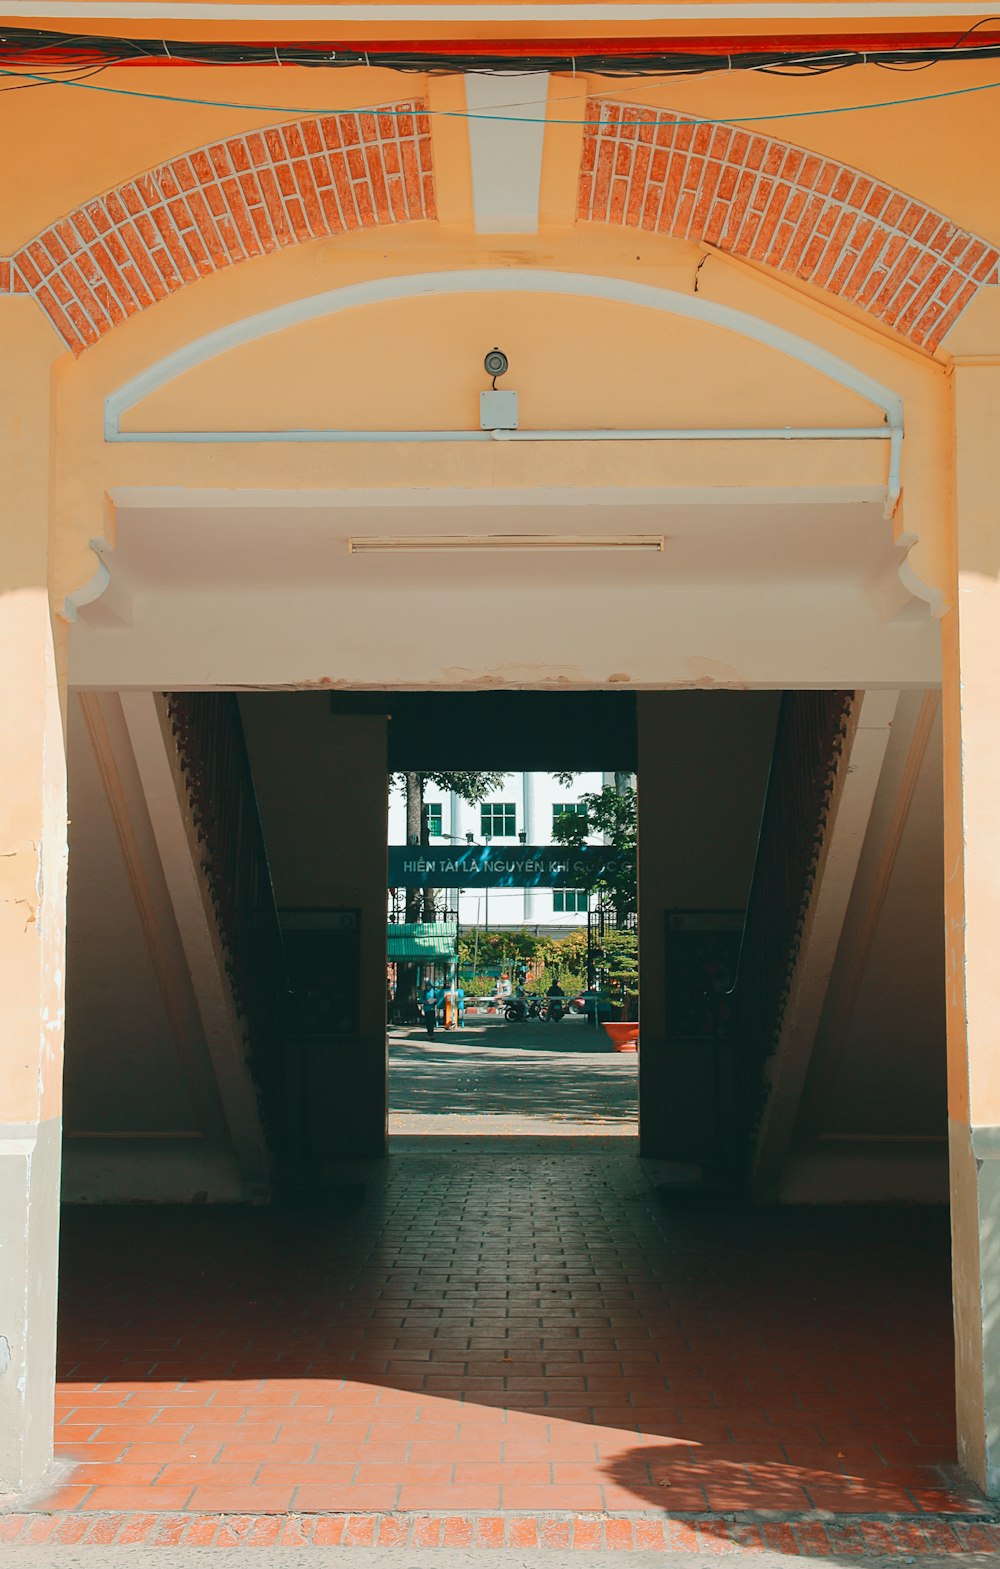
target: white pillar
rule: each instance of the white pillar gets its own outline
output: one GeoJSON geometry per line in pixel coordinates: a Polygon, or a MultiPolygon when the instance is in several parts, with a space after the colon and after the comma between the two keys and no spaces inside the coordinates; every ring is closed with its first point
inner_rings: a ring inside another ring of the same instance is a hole
{"type": "MultiPolygon", "coordinates": [[[[546,841],[537,837],[540,830],[536,809],[537,775],[525,771],[521,776],[522,786],[523,820],[522,824],[528,845],[546,841]]],[[[526,924],[530,924],[538,920],[539,895],[534,889],[525,888],[523,900],[523,919],[526,924]]]]}
{"type": "Polygon", "coordinates": [[[0,423],[8,438],[0,448],[0,490],[5,508],[4,550],[0,559],[0,668],[4,673],[4,696],[0,708],[2,779],[0,815],[0,965],[3,1019],[0,1031],[0,1493],[18,1494],[38,1484],[52,1456],[58,1247],[67,839],[65,757],[62,704],[66,688],[57,674],[56,646],[48,592],[49,391],[54,338],[33,302],[17,296],[0,302],[5,351],[0,364],[0,423]]]}
{"type": "Polygon", "coordinates": [[[1000,659],[1000,288],[989,288],[964,313],[947,344],[954,355],[956,573],[943,626],[943,703],[945,790],[946,997],[948,1014],[949,1124],[958,1455],[963,1468],[992,1498],[1000,1497],[1000,1159],[1000,1053],[997,1046],[1000,993],[1000,716],[996,697],[1000,659]]]}

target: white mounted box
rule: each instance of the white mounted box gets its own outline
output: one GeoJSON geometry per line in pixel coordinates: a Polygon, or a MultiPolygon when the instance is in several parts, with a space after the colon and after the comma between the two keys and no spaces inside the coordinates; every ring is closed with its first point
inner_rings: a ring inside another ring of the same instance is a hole
{"type": "Polygon", "coordinates": [[[518,424],[517,391],[486,390],[480,393],[480,429],[485,430],[517,430],[518,424]]]}

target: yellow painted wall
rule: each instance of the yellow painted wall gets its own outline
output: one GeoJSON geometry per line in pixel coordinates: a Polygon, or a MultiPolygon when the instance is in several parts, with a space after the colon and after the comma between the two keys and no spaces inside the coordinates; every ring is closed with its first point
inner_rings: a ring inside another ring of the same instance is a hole
{"type": "MultiPolygon", "coordinates": [[[[767,269],[650,236],[574,223],[585,92],[745,124],[862,169],[1000,245],[1000,207],[994,169],[1000,122],[1000,92],[934,98],[992,80],[995,66],[954,64],[912,74],[860,69],[816,79],[734,74],[670,83],[556,79],[549,85],[538,234],[485,236],[473,232],[469,144],[461,109],[458,83],[359,70],[341,74],[273,69],[108,71],[96,85],[262,106],[236,109],[172,103],[58,86],[3,95],[6,157],[0,169],[0,260],[82,202],[193,147],[286,117],[425,94],[430,99],[438,218],[328,241],[243,264],[190,286],[120,327],[75,362],[32,300],[0,296],[6,506],[15,547],[3,570],[0,629],[9,697],[2,724],[8,787],[0,967],[12,979],[5,996],[1,1117],[11,1123],[55,1116],[59,1108],[65,819],[58,700],[66,685],[64,598],[94,578],[91,538],[115,539],[115,509],[128,486],[220,491],[434,485],[441,461],[414,449],[109,445],[104,438],[104,400],[121,385],[207,334],[266,309],[367,278],[463,267],[561,268],[679,289],[794,333],[877,379],[903,398],[906,428],[900,505],[884,526],[912,548],[907,568],[946,619],[945,779],[952,1113],[957,1121],[1000,1122],[995,1051],[997,900],[988,876],[997,859],[995,705],[997,619],[984,611],[995,599],[995,367],[958,401],[961,483],[955,501],[956,436],[948,343],[930,357],[850,304],[767,269]],[[958,627],[956,561],[978,600],[958,627]],[[903,107],[864,107],[904,96],[926,100],[903,107]],[[964,516],[966,549],[955,549],[964,516]]],[[[150,400],[134,419],[271,418],[277,404],[304,424],[348,415],[352,400],[401,417],[418,374],[420,413],[453,420],[472,389],[471,347],[482,326],[483,349],[504,333],[515,347],[526,416],[588,421],[615,399],[629,418],[676,418],[678,409],[782,418],[785,408],[849,414],[851,400],[803,371],[774,375],[767,353],[720,341],[716,330],[650,324],[637,312],[568,305],[524,307],[499,296],[472,303],[386,309],[376,350],[361,316],[232,354],[150,400]],[[420,369],[389,381],[393,335],[415,349],[420,369]],[[269,403],[247,396],[248,378],[268,378],[269,403]],[[579,349],[592,331],[599,376],[579,349]]],[[[792,444],[778,452],[653,451],[461,449],[447,458],[451,484],[477,487],[623,484],[760,485],[779,471],[784,485],[837,484],[849,462],[876,488],[888,479],[885,447],[858,455],[792,444]]],[[[968,1161],[956,1181],[958,1290],[963,1336],[962,1457],[981,1482],[988,1478],[982,1439],[981,1273],[975,1243],[978,1176],[968,1161]]],[[[504,659],[485,660],[501,682],[561,678],[558,648],[519,666],[514,630],[504,659]]],[[[448,680],[485,679],[475,655],[487,617],[469,615],[448,680]]],[[[266,663],[283,636],[262,605],[249,627],[266,663]]],[[[698,658],[690,681],[736,685],[740,669],[698,658]]],[[[620,596],[623,657],[605,675],[629,674],[629,598],[620,596]]],[[[335,658],[297,675],[304,682],[337,679],[335,658]]],[[[644,652],[655,675],[659,629],[646,627],[644,652]]],[[[287,33],[314,37],[330,24],[297,23],[287,33]]],[[[804,612],[799,637],[809,647],[817,628],[804,612]]],[[[183,25],[200,37],[224,24],[192,21],[183,25]]],[[[507,31],[548,32],[546,23],[507,24],[507,31]]],[[[628,20],[601,24],[602,33],[635,31],[628,20]]],[[[54,1245],[41,1282],[53,1295],[54,1245]]],[[[169,633],[181,649],[190,630],[180,621],[169,633]]],[[[706,594],[705,625],[721,617],[706,594]]],[[[404,591],[392,603],[415,615],[404,591]]]]}
{"type": "Polygon", "coordinates": [[[465,429],[478,415],[484,349],[501,343],[512,364],[504,383],[519,388],[519,416],[524,427],[563,429],[815,424],[834,426],[878,425],[882,415],[868,400],[770,348],[715,327],[611,302],[539,295],[438,296],[366,306],[326,319],[301,325],[236,348],[182,375],[144,400],[122,422],[123,430],[340,428],[349,429],[465,429]]]}
{"type": "MultiPolygon", "coordinates": [[[[75,362],[27,300],[0,298],[5,344],[43,387],[42,397],[17,408],[19,455],[51,494],[49,582],[54,610],[93,576],[92,536],[114,537],[113,491],[147,483],[213,487],[417,484],[429,473],[424,456],[366,450],[109,447],[102,438],[103,400],[122,383],[210,331],[285,302],[368,278],[468,266],[563,268],[656,284],[744,311],[834,352],[903,396],[907,431],[897,534],[917,536],[909,566],[947,600],[949,590],[952,442],[949,355],[929,357],[817,290],[680,242],[573,224],[586,93],[749,124],[877,175],[987,237],[1000,241],[1000,213],[990,167],[1000,103],[991,92],[855,113],[834,112],[895,96],[942,93],[989,81],[989,67],[952,65],[904,78],[868,68],[809,81],[736,75],[671,83],[553,78],[548,90],[540,233],[488,238],[473,233],[468,141],[462,118],[432,119],[439,220],[328,240],[242,265],[188,287],[117,330],[75,362]]],[[[253,425],[348,423],[360,411],[387,424],[472,422],[480,347],[503,337],[513,360],[526,422],[563,424],[775,421],[852,422],[870,417],[861,400],[767,350],[703,325],[648,317],[627,305],[487,296],[385,305],[233,350],[164,388],[126,417],[126,428],[223,423],[253,425]]],[[[75,206],[120,181],[200,144],[310,110],[358,107],[427,92],[433,113],[462,111],[459,83],[363,70],[328,74],[280,69],[148,69],[107,73],[102,84],[125,90],[261,104],[259,110],[161,102],[60,87],[8,96],[9,144],[19,151],[0,171],[0,251],[10,252],[75,206]]],[[[470,485],[649,481],[656,468],[648,452],[630,452],[610,466],[604,453],[469,450],[448,457],[455,483],[470,485]]],[[[723,477],[716,454],[677,452],[676,473],[696,483],[723,477]]],[[[805,484],[817,474],[818,452],[797,447],[780,453],[782,479],[805,484]]],[[[884,478],[885,449],[873,447],[864,479],[884,478]]],[[[733,481],[767,471],[761,461],[731,472],[733,481]]]]}

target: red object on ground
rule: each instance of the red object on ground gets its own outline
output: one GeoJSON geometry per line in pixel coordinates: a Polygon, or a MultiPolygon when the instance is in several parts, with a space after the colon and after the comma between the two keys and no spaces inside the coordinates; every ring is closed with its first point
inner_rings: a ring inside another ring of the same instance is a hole
{"type": "Polygon", "coordinates": [[[617,1021],[613,1022],[604,1022],[602,1026],[612,1041],[614,1050],[618,1052],[637,1051],[638,1047],[639,1025],[637,1021],[630,1021],[626,1022],[617,1021]]]}

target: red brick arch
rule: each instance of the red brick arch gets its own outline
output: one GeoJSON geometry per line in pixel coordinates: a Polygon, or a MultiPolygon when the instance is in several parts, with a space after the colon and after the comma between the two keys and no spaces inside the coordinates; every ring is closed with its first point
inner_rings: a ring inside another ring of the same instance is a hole
{"type": "Polygon", "coordinates": [[[722,124],[692,125],[676,114],[594,99],[588,106],[578,210],[581,219],[706,241],[724,251],[762,263],[848,300],[919,346],[932,352],[981,285],[998,282],[999,250],[922,203],[853,168],[769,136],[722,124]]]}
{"type": "Polygon", "coordinates": [[[422,101],[412,101],[376,110],[302,119],[235,136],[181,155],[99,196],[57,221],[0,265],[0,292],[32,293],[71,349],[81,352],[118,324],[195,280],[252,257],[314,239],[390,223],[436,216],[428,123],[422,101]]]}

